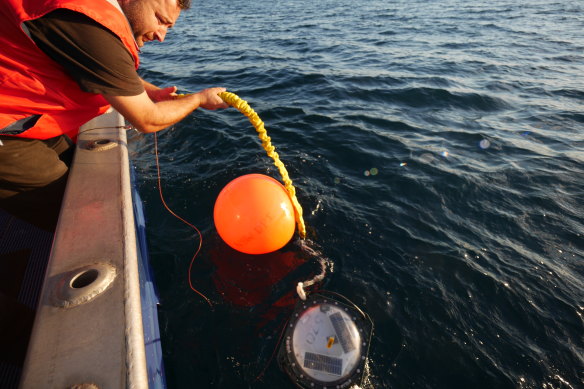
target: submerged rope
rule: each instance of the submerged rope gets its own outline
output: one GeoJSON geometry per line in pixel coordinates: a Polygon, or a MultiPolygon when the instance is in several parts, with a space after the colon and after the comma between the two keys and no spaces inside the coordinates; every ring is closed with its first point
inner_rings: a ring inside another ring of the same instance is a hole
{"type": "Polygon", "coordinates": [[[239,110],[243,114],[247,117],[256,130],[261,141],[262,145],[268,156],[272,158],[281,175],[285,187],[290,197],[295,210],[296,218],[300,237],[304,239],[306,235],[306,229],[302,214],[302,208],[297,199],[296,195],[296,191],[285,167],[271,142],[271,138],[267,134],[264,124],[257,113],[252,109],[246,101],[240,98],[236,94],[229,92],[222,92],[218,95],[228,104],[239,110]]]}

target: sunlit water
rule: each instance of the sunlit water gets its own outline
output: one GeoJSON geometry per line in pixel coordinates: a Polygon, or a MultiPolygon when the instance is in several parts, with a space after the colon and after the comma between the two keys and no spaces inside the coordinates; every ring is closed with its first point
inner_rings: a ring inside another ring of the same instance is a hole
{"type": "MultiPolygon", "coordinates": [[[[250,1],[198,1],[185,13],[163,43],[145,47],[140,75],[159,85],[177,85],[183,93],[222,85],[247,100],[260,115],[297,188],[309,230],[309,246],[334,265],[321,287],[349,296],[375,321],[368,386],[378,388],[522,388],[564,389],[584,387],[584,166],[584,3],[577,1],[412,1],[348,0],[250,1]]],[[[279,177],[246,118],[233,109],[213,112],[199,111],[159,135],[163,195],[173,210],[203,230],[203,247],[190,275],[194,286],[216,303],[212,309],[188,287],[187,268],[198,242],[193,231],[168,213],[158,197],[152,135],[130,134],[133,162],[138,172],[139,188],[145,202],[152,262],[159,287],[162,340],[168,388],[294,388],[271,357],[294,300],[294,284],[319,273],[318,260],[295,241],[275,254],[252,257],[231,251],[218,237],[211,220],[215,198],[225,184],[244,173],[261,173],[279,177]]]]}

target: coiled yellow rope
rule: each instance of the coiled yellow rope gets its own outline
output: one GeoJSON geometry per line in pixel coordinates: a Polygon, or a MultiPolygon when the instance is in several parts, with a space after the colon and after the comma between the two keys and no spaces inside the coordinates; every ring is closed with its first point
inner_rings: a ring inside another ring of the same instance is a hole
{"type": "Polygon", "coordinates": [[[306,235],[306,229],[302,215],[302,208],[297,199],[295,186],[294,187],[286,169],[274,147],[271,143],[271,139],[268,135],[263,122],[255,111],[251,108],[247,102],[239,97],[235,94],[230,92],[222,92],[218,95],[228,104],[239,110],[243,114],[247,117],[256,130],[261,141],[262,145],[268,156],[272,158],[280,173],[284,182],[284,186],[289,194],[295,209],[296,218],[300,237],[304,239],[306,235]]]}

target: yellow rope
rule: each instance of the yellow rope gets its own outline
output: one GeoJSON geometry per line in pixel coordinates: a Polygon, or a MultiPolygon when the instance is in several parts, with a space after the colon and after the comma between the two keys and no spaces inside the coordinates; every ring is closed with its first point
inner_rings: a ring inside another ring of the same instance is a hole
{"type": "Polygon", "coordinates": [[[247,117],[256,130],[261,141],[262,145],[268,156],[274,160],[274,163],[278,168],[284,182],[284,185],[289,194],[295,209],[296,218],[300,237],[304,239],[306,235],[306,229],[302,215],[302,208],[297,199],[295,187],[294,187],[286,169],[274,147],[271,143],[271,139],[268,135],[263,122],[255,111],[251,108],[247,102],[233,93],[227,92],[222,92],[218,95],[228,104],[239,110],[243,114],[247,117]]]}

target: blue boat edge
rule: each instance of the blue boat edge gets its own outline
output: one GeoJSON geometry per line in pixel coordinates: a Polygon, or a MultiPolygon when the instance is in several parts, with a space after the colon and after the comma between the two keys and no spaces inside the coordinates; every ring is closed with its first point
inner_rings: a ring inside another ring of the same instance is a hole
{"type": "Polygon", "coordinates": [[[166,384],[162,351],[160,331],[158,317],[158,307],[160,303],[159,296],[150,262],[146,231],[146,220],[142,201],[136,186],[136,179],[135,168],[131,165],[132,201],[136,226],[137,246],[138,250],[140,281],[140,291],[142,306],[142,312],[145,346],[145,350],[147,363],[149,388],[160,389],[166,389],[166,384]]]}

